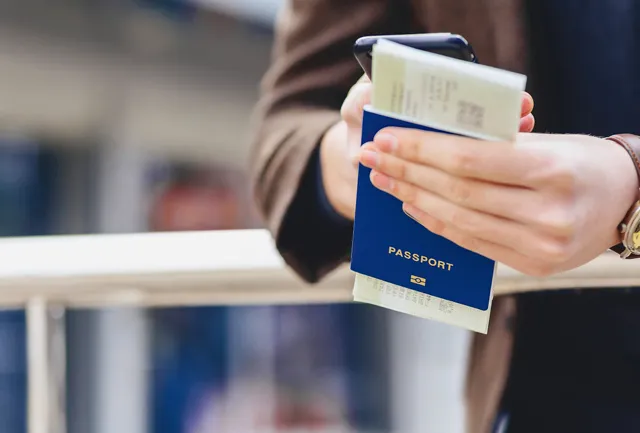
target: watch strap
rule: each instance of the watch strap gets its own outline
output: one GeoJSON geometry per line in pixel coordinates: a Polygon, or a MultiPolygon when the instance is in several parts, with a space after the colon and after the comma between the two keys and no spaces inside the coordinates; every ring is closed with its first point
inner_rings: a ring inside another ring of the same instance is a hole
{"type": "MultiPolygon", "coordinates": [[[[623,244],[619,243],[611,247],[610,250],[620,255],[621,255],[625,252],[625,248],[623,244]]],[[[625,258],[627,259],[631,259],[640,258],[640,256],[632,254],[625,258]]]]}
{"type": "Polygon", "coordinates": [[[634,164],[634,165],[640,182],[640,137],[632,134],[618,134],[605,138],[618,144],[624,148],[627,152],[631,158],[634,164]]]}
{"type": "MultiPolygon", "coordinates": [[[[617,134],[606,138],[606,139],[614,142],[624,148],[631,158],[637,173],[639,181],[640,183],[640,136],[629,134],[617,134]]],[[[610,248],[611,250],[619,254],[623,254],[625,250],[624,244],[620,243],[610,248]]],[[[629,259],[640,258],[640,255],[632,254],[625,258],[629,259]]]]}

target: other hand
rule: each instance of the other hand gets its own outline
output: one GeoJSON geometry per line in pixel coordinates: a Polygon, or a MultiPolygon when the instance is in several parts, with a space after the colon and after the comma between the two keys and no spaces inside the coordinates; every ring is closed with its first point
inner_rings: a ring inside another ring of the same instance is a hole
{"type": "MultiPolygon", "coordinates": [[[[341,108],[341,114],[342,120],[329,129],[322,139],[320,150],[323,184],[328,199],[332,206],[340,215],[351,220],[354,218],[357,177],[358,158],[360,146],[363,111],[364,107],[371,102],[371,81],[364,75],[350,90],[341,108]]],[[[533,130],[534,124],[534,117],[532,113],[534,103],[532,97],[526,92],[523,96],[520,127],[520,132],[529,132],[533,130]]]]}
{"type": "Polygon", "coordinates": [[[406,211],[430,231],[443,236],[459,245],[533,276],[545,276],[583,265],[620,241],[617,227],[637,196],[638,180],[631,158],[621,146],[603,139],[584,135],[519,134],[515,142],[491,142],[450,135],[399,128],[389,128],[379,132],[374,141],[363,147],[359,160],[371,170],[371,180],[374,185],[398,198],[406,211]]]}

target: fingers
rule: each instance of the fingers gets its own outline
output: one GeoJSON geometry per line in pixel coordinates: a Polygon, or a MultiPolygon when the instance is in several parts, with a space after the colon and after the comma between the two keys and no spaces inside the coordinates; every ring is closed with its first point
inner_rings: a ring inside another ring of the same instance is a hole
{"type": "Polygon", "coordinates": [[[503,247],[519,251],[523,255],[533,258],[543,258],[555,254],[556,244],[554,240],[529,229],[525,225],[509,220],[473,210],[456,204],[428,191],[402,181],[396,180],[376,171],[372,171],[370,177],[371,181],[377,188],[390,194],[397,198],[405,204],[410,205],[426,213],[469,238],[473,238],[494,243],[503,247]]]}
{"type": "Polygon", "coordinates": [[[448,134],[428,132],[405,128],[386,128],[379,132],[374,139],[374,146],[382,152],[410,162],[433,167],[459,177],[467,177],[492,182],[526,187],[530,187],[533,181],[531,177],[536,176],[548,163],[540,153],[520,149],[513,142],[484,141],[448,134]]]}
{"type": "Polygon", "coordinates": [[[520,119],[519,132],[532,132],[534,128],[535,124],[535,120],[534,115],[530,113],[520,119]]]}
{"type": "Polygon", "coordinates": [[[534,106],[534,102],[532,97],[529,93],[525,92],[523,92],[523,98],[521,112],[521,117],[524,117],[529,114],[532,113],[534,106]]]}
{"type": "Polygon", "coordinates": [[[404,204],[403,209],[407,213],[415,220],[433,233],[444,237],[462,247],[509,266],[521,272],[534,276],[544,276],[548,274],[548,266],[544,261],[537,259],[532,259],[513,249],[498,244],[490,240],[484,240],[469,235],[453,227],[409,204],[404,204]]]}
{"type": "Polygon", "coordinates": [[[502,218],[532,225],[535,221],[534,211],[538,197],[531,189],[486,182],[471,178],[458,177],[433,167],[421,165],[405,161],[393,156],[376,152],[372,145],[366,144],[360,152],[360,160],[363,165],[396,180],[404,181],[416,187],[437,195],[452,203],[502,218]]]}
{"type": "Polygon", "coordinates": [[[519,132],[532,132],[535,125],[535,119],[532,113],[534,106],[534,102],[532,96],[528,93],[524,91],[521,112],[521,118],[519,126],[519,132]]]}

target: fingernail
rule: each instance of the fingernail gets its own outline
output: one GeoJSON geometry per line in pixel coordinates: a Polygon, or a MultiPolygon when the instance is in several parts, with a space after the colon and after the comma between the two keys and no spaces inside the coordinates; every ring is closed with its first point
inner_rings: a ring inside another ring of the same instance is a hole
{"type": "Polygon", "coordinates": [[[383,174],[378,172],[372,171],[370,177],[372,184],[378,188],[385,191],[391,191],[394,185],[394,180],[389,177],[383,174]]]}
{"type": "Polygon", "coordinates": [[[362,164],[370,168],[376,167],[378,164],[379,157],[378,153],[373,151],[367,150],[363,150],[360,156],[360,160],[362,164]]]}
{"type": "Polygon", "coordinates": [[[374,140],[375,144],[381,151],[386,152],[394,152],[398,145],[398,142],[396,137],[388,133],[384,133],[377,134],[374,140]]]}
{"type": "Polygon", "coordinates": [[[425,212],[419,209],[414,206],[407,203],[403,203],[402,209],[405,214],[412,219],[421,224],[417,217],[417,216],[421,215],[425,215],[425,212]]]}
{"type": "Polygon", "coordinates": [[[416,217],[415,217],[408,211],[404,208],[403,209],[404,213],[409,217],[414,220],[417,221],[418,221],[416,217]]]}

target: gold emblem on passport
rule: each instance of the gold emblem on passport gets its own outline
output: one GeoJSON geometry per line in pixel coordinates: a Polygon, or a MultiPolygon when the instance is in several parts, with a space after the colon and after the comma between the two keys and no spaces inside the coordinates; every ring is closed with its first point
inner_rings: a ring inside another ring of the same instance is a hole
{"type": "Polygon", "coordinates": [[[426,286],[426,280],[425,278],[412,275],[411,274],[410,279],[411,283],[417,284],[422,286],[426,286]]]}

